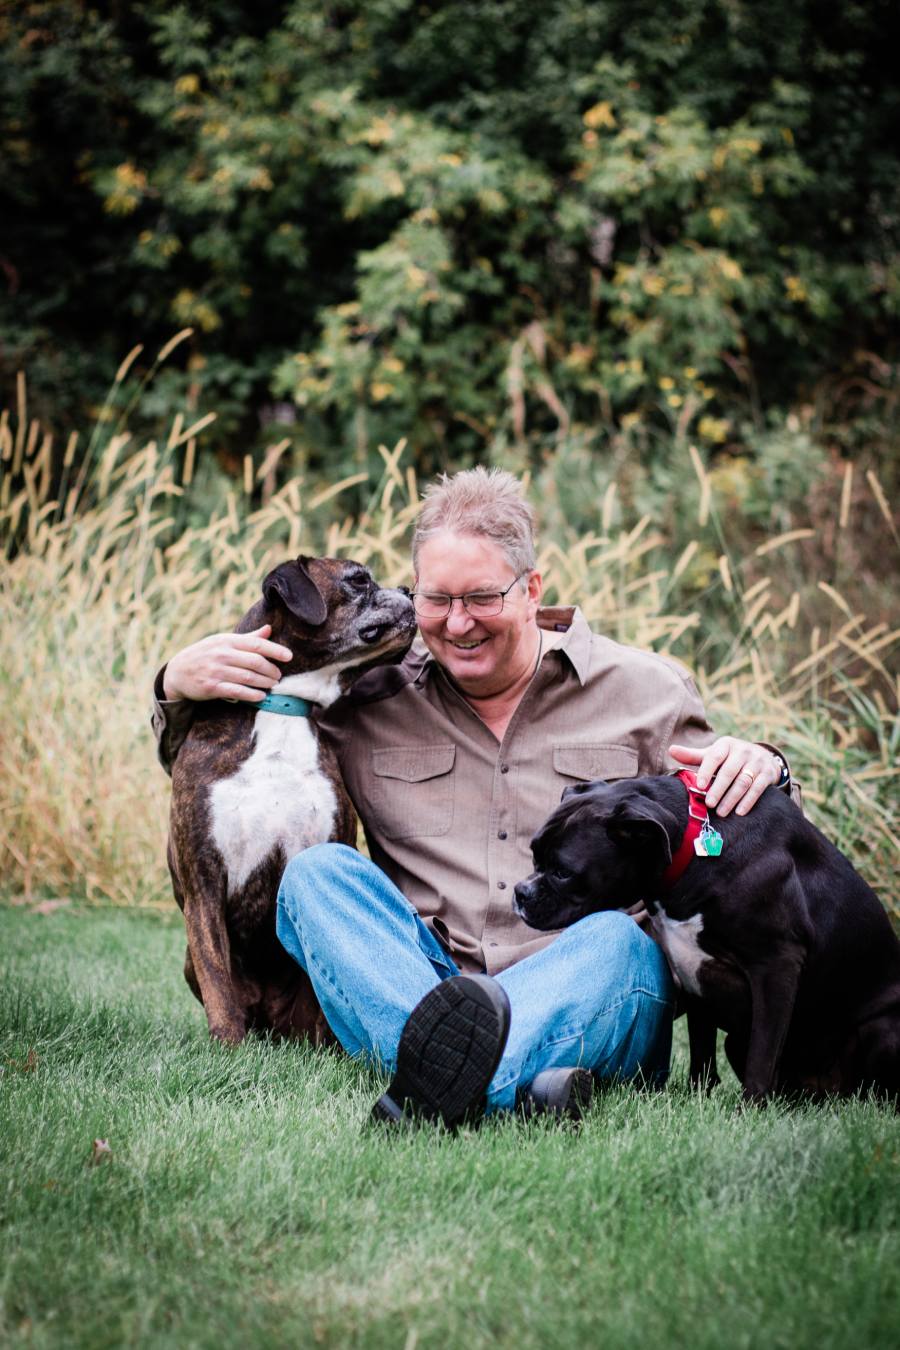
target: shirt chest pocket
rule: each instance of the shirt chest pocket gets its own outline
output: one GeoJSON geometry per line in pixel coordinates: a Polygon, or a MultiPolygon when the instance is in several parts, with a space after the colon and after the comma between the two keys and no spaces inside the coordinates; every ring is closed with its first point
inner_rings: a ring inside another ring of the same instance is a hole
{"type": "Polygon", "coordinates": [[[556,795],[554,804],[558,804],[564,789],[578,782],[588,782],[598,778],[608,781],[634,777],[638,774],[638,752],[631,747],[615,744],[578,744],[556,746],[553,751],[553,765],[556,777],[554,786],[556,795]]]}
{"type": "Polygon", "coordinates": [[[564,790],[568,787],[598,779],[611,780],[636,776],[639,764],[637,751],[628,746],[615,744],[578,742],[554,746],[550,757],[552,773],[545,766],[540,776],[540,785],[526,801],[520,802],[517,820],[518,832],[523,847],[529,852],[531,839],[559,804],[564,790]]]}
{"type": "Polygon", "coordinates": [[[453,771],[456,749],[452,744],[426,746],[382,748],[372,751],[372,788],[370,805],[378,827],[389,840],[448,834],[453,824],[455,786],[453,771]]]}

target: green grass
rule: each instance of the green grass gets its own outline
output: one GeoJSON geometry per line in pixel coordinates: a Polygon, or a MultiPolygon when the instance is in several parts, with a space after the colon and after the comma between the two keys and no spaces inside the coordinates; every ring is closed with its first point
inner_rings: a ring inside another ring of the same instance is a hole
{"type": "Polygon", "coordinates": [[[203,1016],[181,980],[181,921],[127,911],[37,913],[7,906],[0,918],[0,1342],[36,1346],[385,1346],[676,1346],[895,1347],[900,1337],[900,1128],[896,1115],[869,1103],[737,1113],[734,1083],[703,1100],[686,1091],[680,1053],[672,1087],[653,1097],[618,1088],[601,1096],[581,1131],[507,1119],[451,1137],[427,1127],[399,1135],[367,1129],[366,1112],[381,1083],[369,1070],[333,1054],[253,1040],[234,1051],[208,1043],[203,1016]],[[108,1139],[112,1155],[92,1166],[93,1139],[108,1139]]]}

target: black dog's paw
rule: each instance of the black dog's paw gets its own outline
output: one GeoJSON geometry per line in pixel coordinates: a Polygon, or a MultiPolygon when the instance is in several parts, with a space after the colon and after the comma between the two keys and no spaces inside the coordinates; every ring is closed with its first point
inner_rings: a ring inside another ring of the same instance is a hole
{"type": "Polygon", "coordinates": [[[692,1090],[708,1094],[720,1085],[721,1079],[714,1065],[700,1070],[691,1070],[689,1074],[689,1082],[692,1090]]]}
{"type": "Polygon", "coordinates": [[[749,1088],[744,1085],[737,1107],[738,1111],[743,1111],[753,1109],[765,1109],[769,1102],[770,1094],[760,1089],[749,1088]]]}

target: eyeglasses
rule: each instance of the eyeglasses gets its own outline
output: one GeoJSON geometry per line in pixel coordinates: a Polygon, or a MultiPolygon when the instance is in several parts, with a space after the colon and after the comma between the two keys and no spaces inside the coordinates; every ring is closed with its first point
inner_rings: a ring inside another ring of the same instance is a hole
{"type": "Polygon", "coordinates": [[[506,595],[521,578],[528,575],[530,568],[515,577],[503,591],[475,592],[456,595],[415,591],[411,595],[417,615],[429,618],[443,618],[449,614],[454,600],[461,600],[465,611],[474,618],[483,618],[495,616],[502,612],[506,595]]]}

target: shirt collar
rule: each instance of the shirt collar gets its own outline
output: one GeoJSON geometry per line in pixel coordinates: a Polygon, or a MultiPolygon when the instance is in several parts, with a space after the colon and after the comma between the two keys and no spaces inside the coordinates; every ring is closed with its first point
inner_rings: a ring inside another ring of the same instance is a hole
{"type": "MultiPolygon", "coordinates": [[[[581,685],[585,684],[590,669],[592,632],[579,606],[545,606],[538,609],[537,622],[539,627],[546,632],[561,635],[551,648],[545,650],[542,659],[548,654],[548,650],[556,650],[564,653],[576,674],[581,685]]],[[[414,660],[416,669],[413,677],[416,683],[420,683],[437,663],[422,641],[417,636],[410,656],[414,660]]]]}
{"type": "Polygon", "coordinates": [[[538,610],[537,618],[538,626],[545,631],[562,635],[551,650],[559,650],[567,657],[582,686],[586,683],[590,667],[591,655],[592,631],[580,608],[576,606],[545,606],[538,610]]]}

